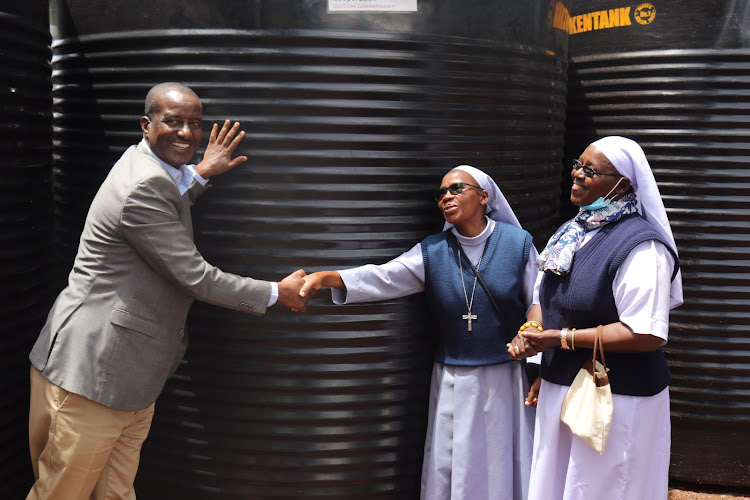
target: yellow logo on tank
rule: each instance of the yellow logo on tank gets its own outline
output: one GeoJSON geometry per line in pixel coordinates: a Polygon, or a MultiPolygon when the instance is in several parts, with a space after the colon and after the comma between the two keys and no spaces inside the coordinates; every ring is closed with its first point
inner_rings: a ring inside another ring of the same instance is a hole
{"type": "Polygon", "coordinates": [[[648,3],[644,3],[635,8],[634,14],[634,18],[636,22],[642,25],[650,24],[654,19],[656,15],[656,9],[653,4],[648,3]]]}
{"type": "Polygon", "coordinates": [[[631,18],[632,11],[632,18],[637,24],[644,25],[650,24],[654,19],[656,15],[656,9],[654,5],[650,3],[643,3],[635,7],[621,7],[587,13],[575,16],[568,17],[568,34],[571,35],[592,31],[629,26],[633,25],[631,18]]]}

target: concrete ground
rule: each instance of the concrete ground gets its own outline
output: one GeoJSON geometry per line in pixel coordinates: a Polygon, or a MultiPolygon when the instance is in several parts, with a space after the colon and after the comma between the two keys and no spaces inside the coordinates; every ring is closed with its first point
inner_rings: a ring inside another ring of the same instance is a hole
{"type": "Polygon", "coordinates": [[[680,483],[673,482],[670,485],[668,500],[706,500],[729,499],[750,499],[750,490],[743,488],[716,487],[699,485],[686,483],[680,483]]]}

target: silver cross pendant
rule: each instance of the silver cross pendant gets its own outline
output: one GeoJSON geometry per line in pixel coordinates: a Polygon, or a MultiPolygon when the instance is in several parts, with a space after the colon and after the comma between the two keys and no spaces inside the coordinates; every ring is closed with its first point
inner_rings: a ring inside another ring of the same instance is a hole
{"type": "Polygon", "coordinates": [[[472,330],[472,320],[476,320],[478,316],[469,313],[469,314],[464,315],[463,314],[462,319],[467,320],[467,324],[468,330],[470,333],[472,330]]]}

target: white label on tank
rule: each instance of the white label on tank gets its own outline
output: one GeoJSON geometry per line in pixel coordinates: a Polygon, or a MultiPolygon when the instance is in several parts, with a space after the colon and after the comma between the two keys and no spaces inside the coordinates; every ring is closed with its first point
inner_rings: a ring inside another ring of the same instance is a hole
{"type": "Polygon", "coordinates": [[[417,0],[328,0],[328,12],[413,12],[417,12],[417,0]]]}

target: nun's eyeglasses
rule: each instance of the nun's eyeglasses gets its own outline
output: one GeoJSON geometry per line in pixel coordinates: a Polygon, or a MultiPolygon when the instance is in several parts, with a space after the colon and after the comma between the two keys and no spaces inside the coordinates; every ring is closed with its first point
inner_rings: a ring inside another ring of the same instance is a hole
{"type": "Polygon", "coordinates": [[[591,167],[583,164],[578,160],[576,159],[572,161],[573,171],[577,171],[582,168],[585,176],[589,178],[592,178],[597,175],[612,176],[621,177],[621,175],[619,174],[605,173],[599,172],[591,167]]]}
{"type": "Polygon", "coordinates": [[[460,195],[464,191],[466,187],[472,187],[483,191],[482,187],[471,184],[469,183],[459,182],[453,184],[446,188],[441,188],[435,191],[434,195],[437,202],[441,201],[448,191],[453,195],[460,195]]]}

